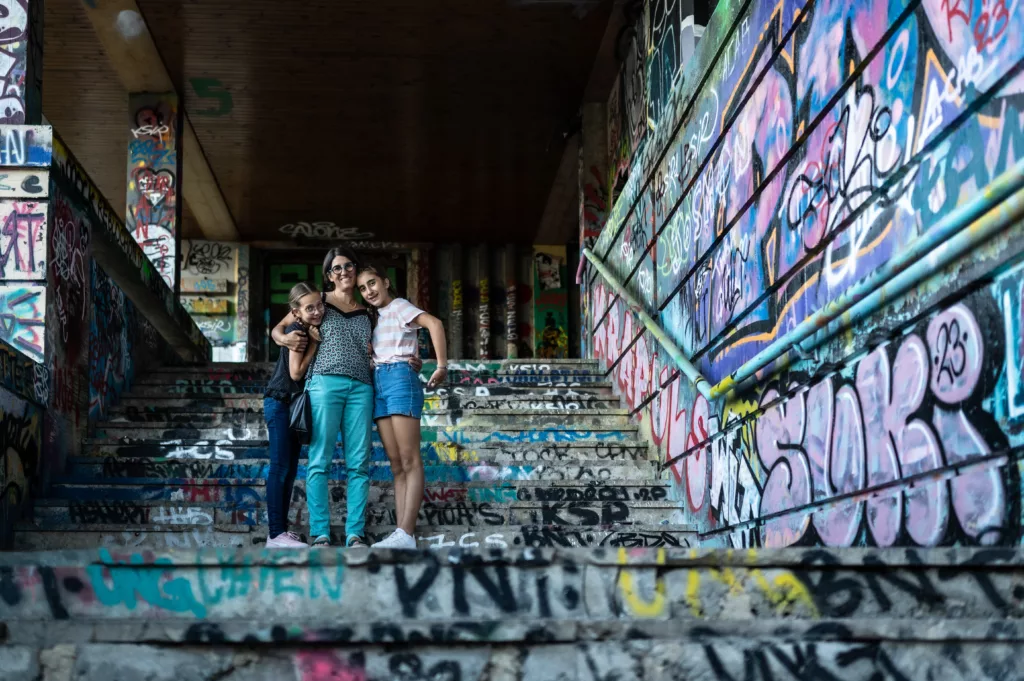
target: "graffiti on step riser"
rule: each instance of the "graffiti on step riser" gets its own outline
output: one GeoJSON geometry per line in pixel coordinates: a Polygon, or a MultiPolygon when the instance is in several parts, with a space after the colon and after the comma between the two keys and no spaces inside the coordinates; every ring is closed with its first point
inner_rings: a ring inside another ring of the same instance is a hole
{"type": "MultiPolygon", "coordinates": [[[[911,549],[898,565],[887,565],[881,554],[871,552],[843,558],[818,549],[793,558],[800,568],[733,564],[722,570],[714,561],[731,562],[724,555],[705,558],[707,564],[685,563],[692,550],[672,552],[663,548],[634,552],[621,545],[602,562],[576,563],[570,555],[553,562],[540,555],[526,561],[444,558],[428,553],[394,563],[385,560],[368,567],[314,558],[284,565],[233,551],[204,552],[202,562],[179,553],[172,557],[148,551],[98,550],[86,566],[55,569],[47,565],[0,565],[0,598],[9,616],[32,620],[123,617],[164,618],[171,613],[187,618],[236,619],[240,609],[256,621],[286,609],[296,615],[318,613],[322,619],[354,620],[449,619],[505,620],[510,617],[587,620],[670,618],[711,624],[719,618],[747,617],[793,625],[824,619],[882,619],[911,622],[921,618],[979,620],[1019,618],[1024,612],[1019,593],[1019,567],[1012,551],[965,552],[933,563],[934,555],[919,555],[911,549]],[[372,609],[364,596],[370,583],[381,610],[372,609]]],[[[480,540],[498,542],[495,531],[480,531],[480,540]]]]}
{"type": "MultiPolygon", "coordinates": [[[[463,645],[469,641],[492,644],[495,630],[501,631],[494,623],[381,624],[371,627],[365,640],[356,640],[351,627],[277,626],[250,629],[207,622],[190,625],[184,641],[193,645],[168,650],[166,645],[137,645],[130,656],[111,656],[109,646],[79,646],[65,659],[83,669],[101,665],[117,678],[134,678],[141,667],[171,661],[179,667],[200,668],[209,664],[208,644],[264,644],[248,654],[251,664],[280,671],[296,681],[367,681],[371,679],[401,679],[405,681],[533,681],[540,670],[559,681],[606,681],[610,679],[642,678],[636,674],[684,659],[689,678],[758,681],[804,681],[809,678],[875,681],[882,678],[903,681],[940,677],[945,670],[953,669],[976,681],[1002,681],[1019,656],[1013,644],[987,642],[956,644],[859,641],[855,630],[842,625],[813,625],[805,642],[715,640],[707,643],[673,640],[596,641],[577,644],[553,644],[565,628],[537,623],[528,628],[529,641],[515,645],[463,645]],[[359,643],[360,649],[353,652],[350,646],[359,643]],[[306,642],[306,650],[293,646],[306,642]]],[[[593,8],[588,0],[564,0],[563,5],[575,4],[582,14],[593,8]]],[[[513,0],[516,5],[546,3],[551,0],[513,0]]],[[[789,631],[779,626],[780,638],[789,631]]]]}

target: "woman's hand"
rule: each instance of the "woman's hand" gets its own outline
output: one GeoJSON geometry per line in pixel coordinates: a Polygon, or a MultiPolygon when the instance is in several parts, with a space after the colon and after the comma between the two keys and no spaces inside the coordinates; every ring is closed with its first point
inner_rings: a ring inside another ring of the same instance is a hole
{"type": "Polygon", "coordinates": [[[307,334],[301,330],[295,330],[283,336],[281,345],[287,348],[291,351],[300,353],[305,351],[308,343],[307,334]]]}
{"type": "Polygon", "coordinates": [[[441,367],[439,366],[432,375],[427,384],[428,388],[436,388],[445,382],[448,372],[447,367],[441,367]]]}
{"type": "Polygon", "coordinates": [[[415,372],[419,373],[423,366],[423,362],[421,358],[417,357],[413,357],[408,360],[408,362],[415,372]]]}

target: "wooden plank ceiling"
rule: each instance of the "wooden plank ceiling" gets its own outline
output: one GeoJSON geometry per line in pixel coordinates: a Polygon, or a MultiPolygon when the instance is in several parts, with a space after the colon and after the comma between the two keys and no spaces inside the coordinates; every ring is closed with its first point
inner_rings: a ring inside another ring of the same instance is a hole
{"type": "MultiPolygon", "coordinates": [[[[299,222],[326,221],[378,239],[442,242],[530,242],[535,233],[565,145],[561,133],[572,126],[610,12],[611,2],[515,0],[303,0],[142,0],[138,3],[187,111],[244,240],[282,240],[282,226],[299,222]]],[[[119,212],[124,210],[127,97],[76,0],[53,0],[45,3],[44,112],[119,212]]],[[[201,236],[192,217],[185,215],[185,236],[201,236]]]]}

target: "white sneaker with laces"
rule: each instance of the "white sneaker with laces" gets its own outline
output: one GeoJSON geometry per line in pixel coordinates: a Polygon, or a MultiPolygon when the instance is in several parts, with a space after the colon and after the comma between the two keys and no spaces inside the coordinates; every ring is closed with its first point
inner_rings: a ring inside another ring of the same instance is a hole
{"type": "Polygon", "coordinates": [[[408,550],[417,548],[417,543],[415,538],[400,528],[394,532],[394,543],[389,547],[395,549],[401,549],[408,550]]]}
{"type": "Polygon", "coordinates": [[[381,541],[373,544],[371,548],[395,548],[395,542],[399,534],[403,530],[397,529],[381,541]]]}
{"type": "Polygon", "coordinates": [[[383,540],[373,545],[373,548],[396,549],[417,549],[416,539],[398,527],[393,533],[383,540]]]}

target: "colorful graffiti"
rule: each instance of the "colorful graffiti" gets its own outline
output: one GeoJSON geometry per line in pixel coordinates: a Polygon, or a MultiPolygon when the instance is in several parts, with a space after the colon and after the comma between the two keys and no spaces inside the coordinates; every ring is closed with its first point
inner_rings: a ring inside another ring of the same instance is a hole
{"type": "Polygon", "coordinates": [[[43,280],[46,276],[46,252],[48,221],[47,216],[48,208],[46,203],[16,201],[0,201],[0,279],[22,281],[43,280]]]}
{"type": "Polygon", "coordinates": [[[114,405],[122,393],[130,389],[136,366],[134,355],[140,325],[149,323],[140,317],[134,305],[100,267],[93,262],[91,271],[93,309],[91,321],[89,375],[90,382],[89,397],[89,412],[90,422],[95,422],[105,417],[110,407],[114,405]]]}
{"type": "Polygon", "coordinates": [[[178,279],[178,254],[180,211],[178,179],[180,162],[180,148],[181,114],[176,95],[132,95],[131,104],[133,116],[129,141],[128,188],[128,203],[126,213],[126,226],[149,260],[170,289],[175,290],[178,279]]]}
{"type": "Polygon", "coordinates": [[[30,493],[29,482],[36,473],[40,457],[42,437],[42,409],[10,392],[0,387],[0,447],[0,548],[10,549],[13,538],[13,524],[18,518],[30,493]]]}
{"type": "MultiPolygon", "coordinates": [[[[90,247],[94,250],[101,249],[110,257],[123,258],[137,275],[138,280],[175,320],[178,328],[186,332],[191,343],[196,348],[194,357],[208,358],[210,351],[208,342],[178,302],[172,291],[156,270],[133,237],[65,144],[46,127],[52,149],[53,169],[51,177],[55,188],[64,193],[67,198],[74,201],[88,217],[90,247]]],[[[41,147],[38,156],[44,156],[41,147]]],[[[45,155],[49,163],[49,150],[45,155]]]]}
{"type": "Polygon", "coordinates": [[[645,7],[643,2],[630,2],[623,5],[625,26],[616,39],[616,56],[620,64],[619,74],[608,99],[607,112],[609,129],[608,134],[608,145],[611,188],[616,196],[625,185],[629,174],[631,160],[639,153],[647,131],[647,87],[645,63],[646,33],[645,7]]]}
{"type": "Polygon", "coordinates": [[[568,357],[568,287],[565,248],[551,247],[536,247],[534,258],[535,266],[534,280],[535,356],[539,358],[551,359],[568,357]]]}
{"type": "Polygon", "coordinates": [[[67,349],[63,359],[69,365],[74,365],[79,357],[82,341],[88,336],[84,331],[84,325],[89,309],[89,280],[87,268],[90,234],[84,217],[61,192],[57,192],[54,198],[54,218],[50,244],[51,254],[50,268],[52,301],[61,341],[67,349]]]}
{"type": "Polygon", "coordinates": [[[182,245],[182,267],[181,302],[213,348],[215,361],[244,361],[246,354],[245,344],[248,332],[248,247],[243,245],[199,240],[183,240],[182,245]],[[245,299],[244,321],[241,308],[243,295],[245,299]]]}
{"type": "Polygon", "coordinates": [[[45,342],[45,332],[46,286],[21,286],[0,286],[0,339],[22,352],[35,361],[40,363],[44,361],[45,342]]]}
{"type": "MultiPolygon", "coordinates": [[[[675,83],[642,150],[631,157],[630,172],[595,249],[711,383],[718,382],[919,238],[948,213],[970,199],[1024,155],[1024,14],[997,4],[932,1],[887,3],[782,1],[720,7],[684,72],[661,82],[675,83]]],[[[684,515],[701,528],[704,541],[738,546],[1012,544],[1020,540],[1018,420],[1024,413],[1019,270],[986,285],[986,277],[1012,266],[1022,251],[1018,226],[842,335],[822,336],[814,350],[796,350],[758,374],[760,386],[713,402],[698,396],[658,344],[599,278],[591,282],[587,314],[593,321],[593,353],[612,369],[617,387],[666,461],[685,504],[684,515]]]]}
{"type": "MultiPolygon", "coordinates": [[[[3,11],[0,20],[0,124],[22,124],[26,122],[26,112],[31,108],[27,101],[32,95],[31,90],[37,86],[28,72],[30,65],[30,25],[35,23],[30,16],[28,0],[7,0],[0,5],[3,11]]],[[[40,68],[35,64],[31,64],[31,68],[40,68]]]]}

